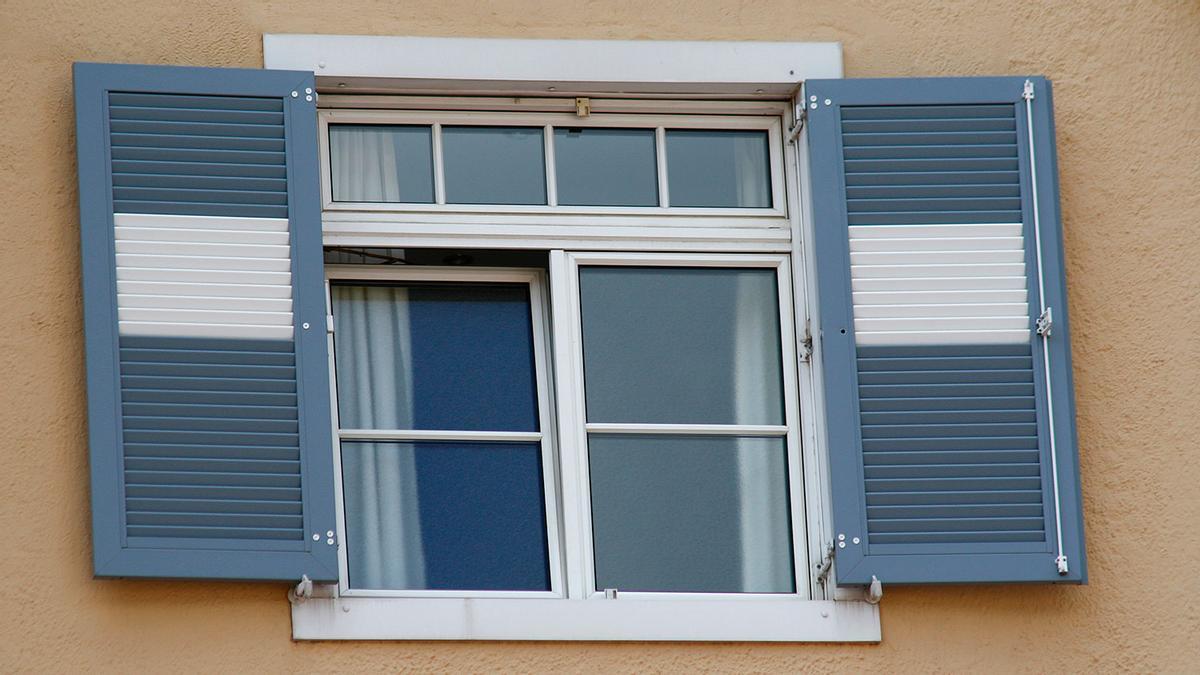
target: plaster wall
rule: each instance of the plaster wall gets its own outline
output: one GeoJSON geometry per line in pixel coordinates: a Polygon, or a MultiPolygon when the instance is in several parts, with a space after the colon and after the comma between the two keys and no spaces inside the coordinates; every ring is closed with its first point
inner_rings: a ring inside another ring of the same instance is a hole
{"type": "Polygon", "coordinates": [[[1200,216],[1200,5],[1193,0],[1013,2],[778,0],[594,0],[283,1],[123,2],[1,0],[0,19],[0,286],[5,318],[0,328],[0,544],[0,668],[7,671],[244,672],[364,670],[541,671],[1085,671],[1122,669],[1183,672],[1200,670],[1200,608],[1196,564],[1200,551],[1200,216]],[[293,643],[282,586],[91,579],[78,236],[70,63],[79,60],[260,68],[263,32],[571,38],[842,41],[847,76],[1045,74],[1054,80],[1091,585],[1084,587],[994,587],[888,588],[882,608],[884,641],[878,645],[417,643],[293,643]]]}

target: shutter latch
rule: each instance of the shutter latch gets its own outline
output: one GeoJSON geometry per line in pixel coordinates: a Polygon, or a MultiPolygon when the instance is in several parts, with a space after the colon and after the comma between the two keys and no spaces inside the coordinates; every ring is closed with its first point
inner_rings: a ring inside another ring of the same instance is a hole
{"type": "Polygon", "coordinates": [[[1039,336],[1050,337],[1053,323],[1052,312],[1052,307],[1046,307],[1036,321],[1036,332],[1039,336]]]}

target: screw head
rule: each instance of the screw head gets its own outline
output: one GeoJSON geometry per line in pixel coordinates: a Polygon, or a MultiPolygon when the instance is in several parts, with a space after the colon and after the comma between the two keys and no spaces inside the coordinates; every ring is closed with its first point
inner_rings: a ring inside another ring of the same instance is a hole
{"type": "Polygon", "coordinates": [[[305,93],[308,94],[314,93],[313,92],[312,88],[306,87],[305,89],[305,93]]]}
{"type": "Polygon", "coordinates": [[[310,329],[310,324],[311,323],[305,322],[303,323],[302,324],[302,328],[306,330],[310,329]]]}
{"type": "Polygon", "coordinates": [[[327,540],[327,545],[333,545],[334,543],[334,539],[330,538],[328,539],[327,540]]]}
{"type": "Polygon", "coordinates": [[[810,108],[812,109],[816,109],[818,106],[818,104],[814,102],[810,104],[810,108]]]}
{"type": "Polygon", "coordinates": [[[293,91],[292,90],[291,95],[293,98],[297,98],[299,95],[298,91],[293,91]]]}
{"type": "Polygon", "coordinates": [[[860,539],[859,537],[855,537],[852,539],[852,543],[857,545],[858,544],[860,543],[860,539]]]}
{"type": "Polygon", "coordinates": [[[829,105],[831,105],[831,99],[828,99],[828,98],[824,100],[824,104],[828,106],[829,105]]]}
{"type": "Polygon", "coordinates": [[[313,99],[314,98],[310,95],[306,95],[306,101],[307,101],[311,102],[313,99]]]}
{"type": "Polygon", "coordinates": [[[817,101],[817,96],[815,95],[811,95],[809,100],[814,102],[817,101]]]}
{"type": "Polygon", "coordinates": [[[845,541],[839,541],[838,543],[838,547],[840,548],[844,548],[847,546],[846,545],[845,541]]]}
{"type": "Polygon", "coordinates": [[[839,533],[838,538],[841,541],[843,541],[847,538],[846,537],[844,534],[840,534],[839,533]]]}
{"type": "Polygon", "coordinates": [[[319,533],[314,533],[312,536],[312,537],[314,541],[319,541],[320,539],[320,537],[319,533]]]}

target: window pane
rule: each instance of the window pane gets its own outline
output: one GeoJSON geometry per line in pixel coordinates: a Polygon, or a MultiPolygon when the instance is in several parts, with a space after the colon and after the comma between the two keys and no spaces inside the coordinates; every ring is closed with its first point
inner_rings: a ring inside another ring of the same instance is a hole
{"type": "Polygon", "coordinates": [[[731,207],[766,208],[772,205],[767,131],[668,130],[666,134],[669,193],[670,205],[677,207],[731,207]]]}
{"type": "Polygon", "coordinates": [[[433,203],[434,199],[431,127],[425,126],[330,125],[329,132],[332,189],[334,201],[409,203],[433,203]]]}
{"type": "Polygon", "coordinates": [[[780,331],[775,269],[608,267],[582,267],[580,277],[587,417],[589,422],[739,424],[783,424],[783,415],[780,331]]]}
{"type": "Polygon", "coordinates": [[[597,589],[613,588],[625,591],[697,592],[794,592],[785,441],[781,438],[591,435],[588,441],[597,589]]]}
{"type": "Polygon", "coordinates": [[[545,179],[545,152],[542,127],[447,127],[441,128],[447,203],[458,204],[546,204],[545,179]]]}
{"type": "Polygon", "coordinates": [[[342,442],[342,464],[350,586],[359,589],[544,590],[550,589],[540,446],[536,443],[398,442],[382,443],[342,442]]]}
{"type": "Polygon", "coordinates": [[[658,206],[657,171],[655,148],[655,131],[650,129],[555,128],[554,133],[558,204],[564,205],[611,206],[658,206]]]}
{"type": "Polygon", "coordinates": [[[335,322],[335,350],[340,428],[529,431],[538,429],[530,308],[528,286],[516,284],[411,284],[335,285],[331,289],[335,322]]]}

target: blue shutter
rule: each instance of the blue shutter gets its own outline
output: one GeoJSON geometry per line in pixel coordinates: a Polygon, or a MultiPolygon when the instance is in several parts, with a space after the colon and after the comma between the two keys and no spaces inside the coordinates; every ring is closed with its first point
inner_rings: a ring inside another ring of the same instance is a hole
{"type": "Polygon", "coordinates": [[[318,190],[317,130],[312,73],[95,64],[75,64],[75,81],[95,575],[99,576],[277,580],[337,580],[330,412],[318,190]]]}
{"type": "Polygon", "coordinates": [[[1084,582],[1086,578],[1050,83],[1043,78],[983,78],[808,81],[806,87],[821,337],[835,528],[837,577],[839,584],[967,582],[1084,582]],[[1053,322],[1045,338],[1036,329],[1044,308],[1053,322]]]}

